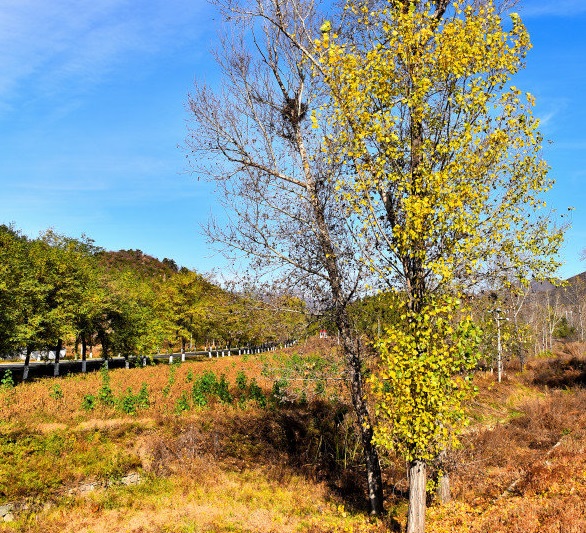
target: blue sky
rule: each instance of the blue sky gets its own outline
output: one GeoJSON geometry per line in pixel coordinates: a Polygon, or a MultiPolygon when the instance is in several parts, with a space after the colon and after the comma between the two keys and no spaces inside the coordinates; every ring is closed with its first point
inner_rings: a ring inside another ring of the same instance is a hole
{"type": "MultiPolygon", "coordinates": [[[[184,105],[195,78],[214,83],[217,74],[210,55],[219,21],[205,0],[151,0],[144,2],[125,0],[0,0],[0,223],[13,223],[31,237],[50,227],[71,237],[86,234],[106,249],[138,248],[159,258],[172,257],[179,264],[202,271],[224,268],[225,262],[206,243],[199,226],[219,210],[211,187],[188,174],[184,151],[179,148],[185,137],[188,114],[184,105]]],[[[525,0],[518,9],[532,36],[534,47],[527,60],[527,68],[514,83],[537,96],[537,114],[542,120],[542,132],[549,141],[543,150],[557,182],[547,202],[560,215],[572,207],[560,275],[567,277],[586,270],[586,263],[578,259],[586,244],[586,1],[580,0],[525,0]]]]}

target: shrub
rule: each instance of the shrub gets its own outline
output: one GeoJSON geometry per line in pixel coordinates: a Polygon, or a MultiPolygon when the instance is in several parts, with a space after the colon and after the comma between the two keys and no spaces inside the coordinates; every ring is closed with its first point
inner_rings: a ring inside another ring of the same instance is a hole
{"type": "Polygon", "coordinates": [[[198,407],[203,407],[207,405],[207,400],[204,392],[201,387],[201,381],[199,380],[192,386],[192,400],[194,405],[198,407]]]}
{"type": "Polygon", "coordinates": [[[135,415],[139,409],[144,409],[148,408],[150,404],[148,390],[145,382],[143,383],[138,394],[134,394],[131,388],[128,388],[126,394],[119,398],[116,403],[117,408],[127,414],[135,415]]]}
{"type": "Polygon", "coordinates": [[[167,397],[169,393],[171,388],[175,381],[175,376],[177,368],[177,364],[171,364],[169,370],[169,374],[168,381],[167,385],[163,388],[163,397],[167,397]]]}
{"type": "Polygon", "coordinates": [[[203,374],[198,380],[200,389],[203,394],[215,394],[217,389],[218,385],[217,377],[213,371],[208,371],[203,374]]]}
{"type": "Polygon", "coordinates": [[[316,381],[315,388],[315,395],[319,397],[320,396],[324,396],[326,391],[325,382],[325,381],[321,379],[316,381]]]}
{"type": "Polygon", "coordinates": [[[223,373],[218,381],[214,372],[208,371],[198,378],[195,382],[192,388],[192,398],[194,406],[202,407],[208,404],[209,399],[215,396],[223,403],[230,404],[233,402],[233,397],[229,389],[230,387],[226,377],[223,373]]]}
{"type": "Polygon", "coordinates": [[[247,387],[247,378],[244,372],[243,371],[239,371],[236,377],[236,385],[238,390],[242,392],[245,392],[247,387]]]}
{"type": "Polygon", "coordinates": [[[216,394],[222,403],[227,404],[232,404],[233,398],[229,390],[229,384],[224,374],[222,374],[216,388],[216,394]]]}
{"type": "Polygon", "coordinates": [[[112,390],[110,386],[110,378],[108,368],[105,362],[100,371],[102,380],[102,384],[98,392],[98,400],[101,404],[111,406],[115,404],[114,396],[112,390]]]}
{"type": "Polygon", "coordinates": [[[50,397],[54,399],[54,400],[58,400],[62,399],[64,395],[61,386],[58,384],[54,384],[56,385],[53,385],[49,393],[50,397]]]}
{"type": "Polygon", "coordinates": [[[0,381],[0,388],[5,389],[10,389],[14,387],[15,385],[12,374],[12,370],[9,369],[5,370],[4,375],[0,381]]]}
{"type": "Polygon", "coordinates": [[[89,411],[93,410],[97,405],[97,400],[95,396],[90,394],[86,394],[83,398],[81,406],[83,410],[89,411]]]}
{"type": "Polygon", "coordinates": [[[175,411],[178,415],[179,414],[190,409],[189,399],[187,393],[183,392],[176,402],[175,411]]]}
{"type": "Polygon", "coordinates": [[[149,395],[147,385],[143,382],[137,396],[137,406],[142,409],[147,409],[150,405],[149,395]]]}
{"type": "Polygon", "coordinates": [[[254,378],[252,378],[249,385],[248,390],[248,396],[251,400],[255,400],[260,408],[265,408],[267,404],[267,400],[266,397],[254,378]]]}
{"type": "Polygon", "coordinates": [[[271,398],[273,402],[277,404],[286,402],[287,397],[286,393],[286,389],[289,384],[287,380],[283,378],[274,381],[271,394],[271,398]]]}
{"type": "Polygon", "coordinates": [[[128,388],[126,394],[122,396],[117,400],[116,404],[118,409],[127,414],[136,414],[137,410],[137,403],[136,401],[137,397],[133,393],[131,388],[128,388]]]}

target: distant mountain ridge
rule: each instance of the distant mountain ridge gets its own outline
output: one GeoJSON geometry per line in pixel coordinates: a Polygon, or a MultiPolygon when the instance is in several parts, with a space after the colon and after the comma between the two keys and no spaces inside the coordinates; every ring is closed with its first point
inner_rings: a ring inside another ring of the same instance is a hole
{"type": "Polygon", "coordinates": [[[563,285],[557,286],[548,281],[535,281],[531,282],[531,291],[535,293],[554,291],[566,292],[570,288],[576,288],[577,285],[586,289],[586,270],[565,280],[563,285]]]}

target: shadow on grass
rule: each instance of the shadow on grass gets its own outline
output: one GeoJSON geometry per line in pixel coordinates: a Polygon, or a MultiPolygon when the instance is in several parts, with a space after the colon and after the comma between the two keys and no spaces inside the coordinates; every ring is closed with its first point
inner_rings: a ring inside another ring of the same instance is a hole
{"type": "Polygon", "coordinates": [[[573,356],[569,358],[558,358],[541,361],[534,371],[533,384],[556,389],[562,389],[580,387],[586,387],[586,358],[573,356]]]}
{"type": "Polygon", "coordinates": [[[269,409],[249,409],[222,414],[221,410],[217,412],[205,412],[205,416],[184,420],[178,419],[171,435],[153,437],[149,443],[149,456],[153,458],[149,469],[158,474],[170,473],[177,467],[188,468],[190,458],[206,457],[225,468],[232,468],[241,471],[248,468],[263,466],[275,480],[294,474],[300,474],[317,481],[325,482],[333,493],[343,501],[346,508],[353,511],[368,513],[366,477],[358,435],[355,430],[353,418],[346,405],[341,403],[311,402],[305,405],[289,404],[269,409]]]}

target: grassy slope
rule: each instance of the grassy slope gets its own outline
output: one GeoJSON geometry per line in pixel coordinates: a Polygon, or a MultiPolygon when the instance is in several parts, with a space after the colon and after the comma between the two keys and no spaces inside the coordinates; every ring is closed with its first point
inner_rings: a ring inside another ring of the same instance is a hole
{"type": "MultiPolygon", "coordinates": [[[[315,399],[315,371],[328,357],[329,349],[323,342],[302,355],[307,363],[296,361],[296,373],[306,377],[308,405],[261,409],[252,401],[224,405],[215,400],[205,407],[176,412],[180,397],[189,398],[193,379],[207,370],[226,374],[236,398],[235,378],[239,370],[256,379],[268,395],[276,374],[266,371],[274,367],[287,374],[292,352],[187,363],[176,368],[172,384],[168,367],[110,371],[111,389],[118,398],[131,387],[135,393],[146,382],[151,406],[130,416],[113,407],[100,407],[88,413],[80,408],[84,394],[96,394],[102,381],[99,374],[40,381],[0,393],[0,505],[8,500],[26,508],[16,513],[17,521],[0,525],[0,531],[153,532],[243,531],[266,532],[310,531],[315,533],[333,531],[380,532],[404,522],[404,466],[394,457],[385,458],[388,504],[395,525],[370,519],[363,509],[362,480],[356,461],[360,458],[344,403],[325,399],[344,395],[335,382],[315,399]],[[139,483],[125,484],[129,473],[139,473],[139,483]]],[[[491,374],[476,376],[481,393],[470,408],[474,421],[464,439],[465,447],[452,456],[454,502],[444,507],[432,505],[428,513],[428,532],[553,533],[586,531],[586,393],[580,387],[586,375],[583,355],[573,346],[573,353],[550,359],[533,360],[524,375],[509,373],[503,384],[495,384],[491,374]]]]}

